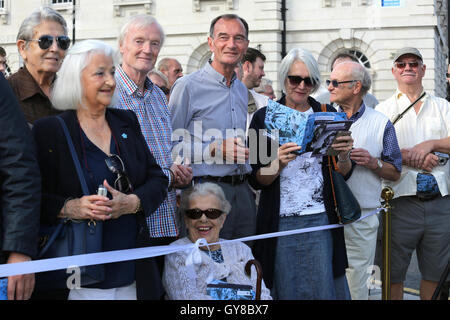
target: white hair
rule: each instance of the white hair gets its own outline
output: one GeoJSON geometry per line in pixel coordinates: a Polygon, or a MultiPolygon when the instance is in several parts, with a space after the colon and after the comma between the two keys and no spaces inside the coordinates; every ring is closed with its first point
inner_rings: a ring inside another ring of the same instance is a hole
{"type": "Polygon", "coordinates": [[[278,77],[279,77],[279,83],[281,87],[281,90],[285,92],[285,82],[288,76],[289,71],[292,65],[296,61],[300,61],[305,64],[311,78],[312,78],[314,85],[312,92],[313,94],[320,86],[321,82],[321,78],[320,73],[317,62],[310,52],[300,47],[291,49],[281,62],[280,65],[278,77]]]}
{"type": "Polygon", "coordinates": [[[190,208],[190,201],[195,198],[203,196],[207,196],[211,195],[216,197],[220,205],[222,211],[228,214],[231,209],[231,205],[227,199],[223,190],[218,184],[210,182],[206,182],[202,183],[197,183],[192,187],[182,192],[181,198],[180,211],[183,213],[190,208]]]}
{"type": "Polygon", "coordinates": [[[273,84],[273,83],[270,79],[264,78],[262,78],[259,86],[253,89],[258,93],[262,93],[266,91],[266,86],[272,86],[273,84]]]}
{"type": "Polygon", "coordinates": [[[59,110],[65,110],[76,109],[81,105],[84,92],[81,83],[81,75],[83,70],[89,63],[92,56],[96,54],[103,54],[113,60],[113,64],[116,65],[118,60],[117,53],[110,45],[98,40],[84,40],[75,44],[68,52],[57,75],[56,79],[51,92],[51,101],[54,107],[59,110]]]}
{"type": "Polygon", "coordinates": [[[135,15],[130,17],[127,21],[122,27],[120,31],[118,39],[119,43],[119,46],[122,45],[130,27],[133,26],[138,27],[136,28],[141,28],[149,26],[153,24],[157,26],[157,27],[160,31],[160,35],[161,41],[160,46],[162,47],[163,44],[165,39],[165,34],[162,27],[155,18],[149,15],[143,14],[139,14],[141,15],[135,15]]]}
{"type": "MultiPolygon", "coordinates": [[[[370,75],[367,69],[362,65],[358,62],[352,62],[352,66],[353,66],[351,69],[352,79],[360,81],[361,83],[362,89],[361,87],[361,92],[363,96],[370,90],[372,80],[370,75]]],[[[351,63],[349,62],[343,62],[346,63],[351,63]]]]}

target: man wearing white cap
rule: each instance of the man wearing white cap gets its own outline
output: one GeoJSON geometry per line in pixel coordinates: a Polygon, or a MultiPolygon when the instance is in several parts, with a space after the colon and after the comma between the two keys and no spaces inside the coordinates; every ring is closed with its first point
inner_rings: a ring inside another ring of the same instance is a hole
{"type": "Polygon", "coordinates": [[[384,181],[384,184],[392,187],[395,194],[392,203],[391,274],[391,299],[403,299],[403,284],[413,251],[416,250],[421,274],[420,299],[431,299],[450,257],[450,164],[447,160],[450,153],[450,103],[425,91],[422,82],[426,70],[421,53],[415,48],[407,48],[399,49],[395,55],[392,72],[399,86],[393,96],[376,107],[377,110],[387,115],[394,124],[403,160],[401,178],[394,182],[384,181]]]}

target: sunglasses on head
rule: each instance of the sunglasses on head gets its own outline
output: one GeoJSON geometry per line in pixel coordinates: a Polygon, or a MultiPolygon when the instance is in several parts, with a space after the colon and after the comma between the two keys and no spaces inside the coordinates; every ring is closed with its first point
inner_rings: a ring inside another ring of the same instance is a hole
{"type": "Polygon", "coordinates": [[[406,67],[406,65],[409,65],[410,68],[417,68],[419,66],[419,62],[417,61],[413,61],[415,62],[395,62],[396,67],[400,69],[402,69],[406,67]]]}
{"type": "Polygon", "coordinates": [[[40,39],[31,39],[28,41],[37,41],[40,48],[44,50],[45,50],[51,47],[53,43],[54,39],[56,39],[57,44],[59,48],[65,51],[69,48],[71,40],[68,36],[59,36],[55,37],[50,35],[44,35],[40,37],[38,38],[40,39]]]}
{"type": "Polygon", "coordinates": [[[203,210],[195,208],[193,209],[189,209],[185,211],[185,214],[189,219],[196,220],[201,218],[203,214],[209,219],[216,219],[220,217],[224,212],[218,209],[212,208],[204,210],[203,210]]]}
{"type": "Polygon", "coordinates": [[[326,80],[326,85],[329,86],[330,84],[335,88],[336,88],[340,85],[338,84],[352,83],[357,81],[359,80],[350,80],[344,81],[330,80],[326,80]]]}
{"type": "Polygon", "coordinates": [[[125,171],[124,165],[122,159],[117,155],[114,154],[105,159],[105,162],[109,170],[113,173],[117,175],[117,178],[114,183],[114,188],[123,193],[130,193],[133,189],[131,183],[125,171]]]}
{"type": "Polygon", "coordinates": [[[314,83],[311,77],[306,77],[304,78],[300,76],[290,75],[287,76],[289,83],[293,86],[297,86],[302,82],[304,81],[305,86],[311,87],[315,84],[314,83]]]}

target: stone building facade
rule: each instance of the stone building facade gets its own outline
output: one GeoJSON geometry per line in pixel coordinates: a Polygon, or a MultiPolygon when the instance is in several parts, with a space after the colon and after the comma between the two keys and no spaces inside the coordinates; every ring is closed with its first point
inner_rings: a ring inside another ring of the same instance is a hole
{"type": "Polygon", "coordinates": [[[396,85],[391,73],[392,57],[397,49],[406,46],[413,46],[421,49],[427,69],[424,81],[425,89],[444,98],[446,91],[445,78],[448,56],[448,0],[221,0],[0,0],[0,45],[7,49],[10,68],[14,71],[21,65],[15,44],[17,30],[23,19],[39,6],[48,5],[62,12],[69,25],[69,35],[73,37],[72,26],[75,19],[75,41],[91,38],[102,39],[117,48],[117,37],[121,26],[127,16],[145,12],[156,17],[166,32],[166,41],[159,58],[170,56],[178,58],[187,74],[201,67],[210,57],[207,37],[210,21],[221,13],[235,13],[246,19],[250,28],[250,46],[258,48],[266,55],[266,76],[274,81],[278,89],[277,71],[283,54],[298,45],[310,50],[317,59],[324,81],[329,76],[331,62],[336,55],[345,51],[355,54],[370,71],[373,78],[373,87],[371,91],[380,101],[391,95],[396,85]]]}

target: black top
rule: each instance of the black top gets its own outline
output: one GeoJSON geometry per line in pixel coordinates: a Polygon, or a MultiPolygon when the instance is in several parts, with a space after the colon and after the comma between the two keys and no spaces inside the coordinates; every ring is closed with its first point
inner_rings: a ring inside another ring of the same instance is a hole
{"type": "MultiPolygon", "coordinates": [[[[125,218],[137,220],[134,224],[135,240],[133,247],[143,247],[149,245],[149,233],[145,218],[154,212],[166,197],[168,184],[168,180],[149,150],[140,129],[140,125],[134,112],[128,110],[108,109],[105,115],[112,134],[115,138],[129,178],[134,189],[133,193],[139,197],[144,212],[125,218]]],[[[32,130],[37,146],[37,156],[42,178],[42,192],[41,223],[50,225],[58,223],[57,216],[68,197],[80,198],[83,194],[76,170],[62,128],[56,116],[36,120],[32,130]]],[[[158,299],[162,293],[162,286],[156,266],[152,263],[143,268],[141,278],[138,269],[136,269],[136,277],[138,296],[158,299]],[[145,289],[140,290],[140,280],[146,283],[145,289]]],[[[84,160],[82,142],[82,135],[75,110],[65,112],[61,115],[67,126],[80,162],[84,160]]],[[[119,219],[111,224],[111,233],[120,238],[130,231],[113,224],[120,223],[119,219]]],[[[112,248],[117,248],[123,245],[128,247],[130,243],[122,244],[118,238],[117,243],[106,241],[104,244],[112,248]]],[[[142,263],[149,259],[136,260],[136,268],[142,263]]],[[[125,274],[121,281],[126,281],[125,274]]],[[[132,220],[126,223],[133,224],[132,220]]],[[[119,272],[118,276],[123,277],[119,272]]]]}
{"type": "MultiPolygon", "coordinates": [[[[255,156],[257,163],[252,165],[252,172],[249,181],[253,188],[261,191],[260,199],[257,216],[257,234],[261,234],[275,232],[279,231],[280,189],[280,179],[278,176],[271,185],[267,186],[259,184],[256,178],[256,172],[269,163],[262,163],[258,153],[260,148],[259,141],[262,135],[258,134],[257,148],[251,152],[257,152],[255,156]]],[[[264,281],[268,288],[272,288],[273,284],[274,265],[276,252],[277,238],[271,238],[269,239],[259,240],[255,242],[253,251],[255,258],[262,264],[264,281]]],[[[333,244],[333,267],[334,277],[343,276],[348,265],[343,228],[331,229],[333,244]]],[[[324,184],[322,196],[330,224],[334,224],[338,223],[338,219],[335,210],[332,198],[330,178],[328,168],[329,164],[328,157],[324,157],[322,163],[322,172],[324,180],[324,184]]],[[[257,110],[249,127],[258,131],[266,128],[264,123],[266,111],[266,107],[257,110]]],[[[268,158],[272,159],[276,156],[277,150],[279,145],[270,139],[267,139],[267,152],[268,158]]],[[[312,107],[314,112],[321,112],[321,104],[309,96],[308,101],[312,107]]],[[[337,112],[332,106],[327,105],[327,112],[337,112]]],[[[285,97],[277,101],[282,104],[285,104],[285,97]]]]}
{"type": "Polygon", "coordinates": [[[17,100],[7,81],[0,72],[0,204],[0,264],[6,263],[8,256],[10,252],[18,252],[34,258],[37,253],[37,242],[39,227],[39,210],[41,198],[41,182],[39,170],[36,160],[33,140],[29,128],[21,111],[17,100]]]}
{"type": "MultiPolygon", "coordinates": [[[[108,155],[91,142],[80,127],[82,134],[82,146],[83,158],[79,159],[91,195],[96,194],[98,186],[102,184],[105,178],[108,182],[108,184],[114,187],[114,182],[117,177],[108,168],[105,162],[108,155]]],[[[102,246],[104,251],[122,250],[135,248],[137,231],[137,226],[136,215],[130,214],[120,216],[118,219],[106,220],[103,224],[103,241],[102,246]]],[[[105,280],[99,283],[89,286],[91,288],[98,288],[105,289],[121,287],[129,285],[135,280],[135,269],[134,260],[105,264],[105,280]]],[[[111,136],[110,153],[120,155],[120,150],[117,150],[114,136],[111,136]]],[[[111,196],[108,192],[108,196],[111,200],[111,196]]]]}

